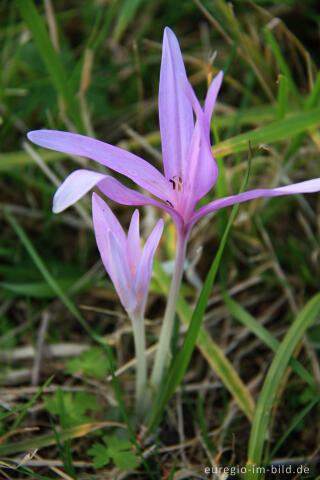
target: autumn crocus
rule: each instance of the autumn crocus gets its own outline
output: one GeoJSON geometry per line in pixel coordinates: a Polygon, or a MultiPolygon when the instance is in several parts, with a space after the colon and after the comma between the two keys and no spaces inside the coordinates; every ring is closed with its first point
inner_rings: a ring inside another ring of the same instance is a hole
{"type": "Polygon", "coordinates": [[[131,179],[145,191],[150,193],[153,197],[126,187],[113,177],[89,170],[77,170],[69,175],[55,194],[53,208],[54,212],[60,212],[78,200],[94,186],[98,187],[105,195],[117,202],[128,205],[154,205],[168,212],[174,220],[177,231],[177,255],[171,288],[160,338],[160,345],[157,351],[151,382],[155,388],[159,385],[166,360],[183,268],[187,240],[193,224],[207,214],[218,209],[260,197],[273,197],[290,194],[315,192],[320,190],[320,178],[271,189],[258,189],[215,200],[197,209],[197,204],[215,185],[218,175],[218,168],[212,154],[210,143],[210,123],[212,113],[223,76],[222,71],[214,78],[208,90],[203,109],[200,105],[188,80],[178,42],[173,32],[167,27],[164,32],[159,91],[159,114],[164,173],[159,171],[149,163],[132,153],[91,138],[72,133],[49,130],[30,131],[27,138],[40,146],[74,155],[80,155],[94,160],[131,179]],[[194,122],[193,111],[196,117],[194,122]]]}
{"type": "Polygon", "coordinates": [[[108,206],[99,196],[94,193],[92,199],[92,208],[94,229],[97,243],[103,263],[113,283],[122,304],[132,322],[137,362],[136,387],[136,402],[138,413],[142,414],[143,410],[146,380],[145,336],[144,325],[144,315],[146,302],[152,270],[153,260],[163,229],[163,219],[159,220],[147,240],[142,251],[140,247],[139,224],[139,213],[136,209],[132,216],[127,237],[116,217],[108,206]]]}

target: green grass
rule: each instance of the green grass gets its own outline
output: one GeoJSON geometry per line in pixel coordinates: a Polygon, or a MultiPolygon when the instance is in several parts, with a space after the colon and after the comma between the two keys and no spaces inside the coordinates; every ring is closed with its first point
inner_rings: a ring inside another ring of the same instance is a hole
{"type": "MultiPolygon", "coordinates": [[[[188,252],[189,269],[185,273],[177,313],[172,364],[149,425],[158,425],[155,435],[145,436],[147,426],[139,426],[133,412],[134,354],[130,325],[108,278],[103,271],[88,218],[90,211],[89,199],[57,216],[50,211],[55,187],[50,178],[63,178],[76,168],[96,168],[91,162],[38,148],[42,169],[23,146],[27,130],[50,128],[86,133],[135,152],[161,169],[161,165],[146,144],[160,151],[157,99],[163,28],[168,24],[179,37],[188,73],[200,99],[204,100],[208,75],[224,69],[225,77],[212,124],[213,151],[221,173],[216,187],[204,201],[238,192],[247,167],[248,141],[253,149],[249,188],[262,188],[319,177],[320,75],[317,64],[316,2],[245,2],[207,1],[189,0],[172,4],[169,0],[98,2],[7,0],[0,4],[0,170],[1,174],[0,357],[1,376],[0,443],[1,471],[19,478],[62,478],[46,459],[56,460],[56,466],[71,478],[108,476],[116,478],[125,470],[116,466],[117,452],[103,438],[116,438],[141,478],[170,478],[192,465],[195,470],[188,475],[202,474],[214,452],[217,466],[266,465],[276,458],[287,463],[293,458],[311,458],[319,433],[319,382],[317,365],[319,352],[319,195],[259,200],[240,206],[236,218],[229,208],[198,223],[191,236],[188,252]],[[81,411],[79,397],[100,407],[81,411]],[[13,473],[10,469],[22,452],[25,462],[13,473]],[[41,369],[35,385],[30,384],[39,360],[41,369]],[[140,136],[129,137],[122,125],[127,124],[140,136]],[[73,424],[72,404],[77,408],[79,424],[73,424]],[[214,50],[218,52],[212,66],[207,59],[214,50]],[[46,315],[50,316],[46,332],[42,331],[46,315]],[[110,366],[112,381],[105,379],[110,366]],[[171,445],[180,445],[179,450],[170,451],[171,445]],[[36,466],[41,457],[44,467],[36,466]],[[91,448],[95,456],[85,454],[91,448]]],[[[175,238],[172,224],[165,216],[166,226],[156,260],[146,315],[147,341],[151,359],[157,340],[170,280],[170,263],[174,260],[175,238]]],[[[133,208],[111,204],[123,225],[127,227],[133,208]]],[[[140,209],[146,222],[143,237],[162,212],[140,209]]],[[[245,478],[259,478],[247,472],[245,478]]]]}

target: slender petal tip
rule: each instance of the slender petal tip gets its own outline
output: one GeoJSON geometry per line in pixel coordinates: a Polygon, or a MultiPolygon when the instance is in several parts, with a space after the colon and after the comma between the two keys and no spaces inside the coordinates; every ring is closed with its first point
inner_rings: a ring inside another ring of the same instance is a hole
{"type": "MultiPolygon", "coordinates": [[[[28,140],[37,145],[41,146],[45,148],[49,148],[54,149],[55,146],[52,141],[55,137],[54,136],[56,132],[55,130],[41,129],[31,131],[26,134],[28,140]],[[52,147],[51,145],[52,142],[52,147]]],[[[64,133],[68,133],[66,132],[61,132],[64,133]]]]}
{"type": "Polygon", "coordinates": [[[85,169],[79,169],[71,173],[60,186],[56,192],[53,199],[53,207],[52,209],[53,213],[59,213],[75,203],[93,188],[93,187],[106,178],[106,176],[98,172],[92,171],[85,169]]]}
{"type": "Polygon", "coordinates": [[[223,70],[220,70],[217,75],[217,79],[218,77],[221,82],[223,79],[224,74],[223,70]]]}
{"type": "Polygon", "coordinates": [[[192,108],[181,87],[181,77],[186,78],[186,72],[178,40],[172,30],[167,26],[164,31],[162,50],[162,56],[160,72],[159,93],[159,117],[163,160],[165,176],[168,180],[173,177],[182,175],[187,159],[187,153],[194,126],[193,115],[192,108]]]}
{"type": "Polygon", "coordinates": [[[33,142],[33,135],[35,131],[28,131],[26,135],[29,141],[33,142]]]}
{"type": "Polygon", "coordinates": [[[173,35],[176,39],[176,37],[172,29],[168,26],[167,25],[164,29],[164,32],[163,37],[170,35],[173,35]]]}

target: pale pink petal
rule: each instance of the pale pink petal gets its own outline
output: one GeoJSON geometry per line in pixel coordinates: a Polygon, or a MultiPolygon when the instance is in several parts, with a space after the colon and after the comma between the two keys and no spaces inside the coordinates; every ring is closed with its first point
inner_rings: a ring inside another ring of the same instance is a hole
{"type": "Polygon", "coordinates": [[[218,168],[212,153],[210,143],[209,128],[203,112],[192,87],[190,83],[186,80],[184,83],[184,90],[194,109],[197,119],[196,123],[190,144],[188,154],[188,166],[183,176],[185,184],[184,198],[185,212],[187,212],[194,209],[197,202],[215,185],[218,175],[218,168]]]}
{"type": "Polygon", "coordinates": [[[196,179],[199,169],[202,168],[198,164],[200,158],[201,146],[201,134],[199,122],[197,120],[193,133],[190,144],[188,153],[189,167],[183,178],[183,188],[180,194],[182,198],[180,202],[180,210],[183,217],[187,219],[193,211],[202,195],[201,185],[199,190],[199,185],[196,179]]]}
{"type": "Polygon", "coordinates": [[[141,193],[122,185],[119,181],[114,178],[109,176],[105,176],[103,180],[101,180],[97,186],[101,191],[101,192],[112,200],[118,203],[126,205],[150,205],[155,206],[162,209],[169,213],[175,222],[177,226],[181,225],[182,221],[181,217],[178,212],[176,212],[174,208],[170,206],[168,201],[163,203],[160,201],[149,197],[141,193]]]}
{"type": "Polygon", "coordinates": [[[128,263],[126,253],[122,248],[118,240],[112,231],[108,229],[107,236],[107,241],[109,249],[111,253],[111,257],[108,262],[109,268],[108,272],[112,280],[121,302],[125,309],[129,312],[134,311],[138,305],[138,301],[133,284],[133,280],[131,274],[128,263]]]}
{"type": "Polygon", "coordinates": [[[118,236],[118,229],[110,230],[116,225],[116,221],[110,221],[110,210],[105,203],[95,194],[93,194],[92,204],[93,220],[95,234],[98,247],[103,263],[112,281],[124,307],[128,311],[133,311],[137,305],[137,300],[133,285],[131,274],[129,269],[125,247],[122,243],[122,241],[118,236]]]}
{"type": "Polygon", "coordinates": [[[190,104],[185,95],[181,86],[181,77],[186,78],[186,73],[178,41],[176,37],[170,28],[166,27],[164,32],[162,52],[162,56],[159,89],[159,114],[163,159],[165,175],[168,179],[173,177],[182,175],[182,166],[186,161],[186,157],[194,126],[192,109],[190,104]]]}
{"type": "Polygon", "coordinates": [[[73,155],[77,155],[86,157],[96,161],[128,177],[140,186],[165,201],[171,194],[170,184],[160,172],[149,163],[137,156],[127,151],[92,138],[73,133],[51,130],[37,130],[32,131],[27,134],[28,139],[39,146],[73,155]]]}
{"type": "Polygon", "coordinates": [[[129,263],[131,272],[134,272],[138,263],[139,263],[141,256],[140,240],[139,229],[139,211],[136,209],[133,214],[131,220],[128,232],[127,241],[127,250],[129,263]]]}
{"type": "Polygon", "coordinates": [[[140,307],[142,312],[144,312],[145,305],[149,288],[150,281],[152,272],[153,260],[155,252],[157,248],[163,231],[164,223],[161,218],[157,223],[152,232],[148,238],[143,249],[142,255],[140,261],[134,274],[134,282],[135,288],[139,301],[140,307]]]}
{"type": "Polygon", "coordinates": [[[105,235],[107,230],[111,230],[115,235],[120,243],[122,248],[125,253],[126,249],[126,244],[127,242],[125,233],[120,223],[108,205],[95,193],[93,193],[92,198],[92,211],[96,219],[99,223],[102,235],[105,235]]]}
{"type": "Polygon", "coordinates": [[[81,198],[106,176],[103,174],[85,169],[81,169],[73,172],[66,178],[56,192],[53,198],[53,207],[52,209],[54,213],[59,213],[76,202],[81,198]]]}
{"type": "Polygon", "coordinates": [[[59,213],[76,202],[96,185],[101,191],[112,200],[119,203],[129,205],[146,205],[151,204],[162,208],[163,204],[161,201],[153,199],[141,193],[126,187],[113,177],[89,170],[81,169],[73,172],[67,177],[55,193],[53,200],[53,213],[59,213]]]}
{"type": "Polygon", "coordinates": [[[125,186],[123,184],[113,177],[106,175],[97,185],[101,192],[112,200],[118,203],[126,205],[153,205],[162,207],[162,202],[147,196],[146,195],[125,186]]]}
{"type": "Polygon", "coordinates": [[[212,113],[216,102],[217,96],[219,92],[223,78],[223,71],[220,71],[215,77],[212,81],[210,85],[206,96],[204,110],[205,116],[208,123],[210,126],[212,113]]]}
{"type": "Polygon", "coordinates": [[[285,195],[304,193],[312,193],[320,191],[320,178],[316,178],[314,179],[272,189],[258,189],[252,190],[232,196],[230,196],[215,200],[197,210],[193,216],[191,222],[193,224],[208,213],[239,203],[262,197],[275,197],[285,195]]]}

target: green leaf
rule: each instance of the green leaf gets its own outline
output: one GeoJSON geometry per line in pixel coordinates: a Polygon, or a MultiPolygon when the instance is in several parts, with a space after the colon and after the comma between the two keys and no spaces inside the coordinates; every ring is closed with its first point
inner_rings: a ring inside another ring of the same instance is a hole
{"type": "Polygon", "coordinates": [[[74,395],[74,405],[80,413],[83,413],[87,411],[96,410],[100,408],[100,405],[97,403],[95,395],[86,393],[84,392],[79,392],[74,395]]]}
{"type": "Polygon", "coordinates": [[[115,452],[130,450],[132,445],[130,441],[130,440],[117,437],[118,436],[112,436],[104,435],[102,438],[105,444],[107,445],[111,455],[115,452]]]}
{"type": "MultiPolygon", "coordinates": [[[[51,286],[46,283],[42,282],[14,283],[4,282],[0,282],[0,287],[6,290],[8,290],[17,294],[35,298],[52,298],[56,297],[56,293],[51,286]]],[[[75,283],[76,279],[62,279],[59,283],[60,288],[64,290],[68,290],[75,283]]]]}
{"type": "Polygon", "coordinates": [[[94,443],[90,449],[89,448],[88,453],[89,455],[94,457],[93,459],[93,463],[95,468],[98,469],[110,463],[110,457],[108,453],[108,449],[103,445],[99,443],[94,443]]]}
{"type": "Polygon", "coordinates": [[[86,413],[99,408],[94,395],[81,392],[74,394],[70,392],[64,392],[57,390],[52,397],[45,397],[44,400],[48,411],[53,415],[58,415],[60,419],[60,424],[62,419],[64,424],[63,427],[75,426],[92,421],[91,418],[86,415],[86,413]]]}
{"type": "Polygon", "coordinates": [[[120,453],[115,453],[113,456],[113,460],[116,465],[120,468],[124,470],[129,470],[138,467],[140,463],[139,459],[131,452],[118,452],[120,453]]]}
{"type": "Polygon", "coordinates": [[[97,347],[92,347],[91,349],[83,351],[80,356],[81,357],[71,359],[66,362],[66,367],[65,372],[68,373],[83,372],[89,375],[99,378],[105,378],[107,373],[109,370],[109,361],[106,357],[105,353],[101,348],[97,347]]]}
{"type": "MultiPolygon", "coordinates": [[[[29,164],[34,162],[30,155],[24,151],[17,151],[13,152],[0,153],[0,171],[8,171],[15,168],[29,164]]],[[[64,153],[51,151],[42,149],[41,154],[41,159],[45,162],[52,162],[60,160],[66,156],[64,153]]]]}
{"type": "Polygon", "coordinates": [[[320,123],[320,109],[318,108],[269,124],[269,125],[254,129],[226,140],[214,146],[212,150],[215,157],[223,157],[234,153],[243,151],[247,149],[248,141],[254,147],[258,146],[262,143],[269,143],[288,138],[288,136],[292,136],[305,131],[315,126],[320,123]]]}
{"type": "Polygon", "coordinates": [[[103,436],[103,440],[107,446],[108,453],[116,465],[120,468],[127,470],[132,468],[136,468],[140,463],[139,458],[131,452],[132,446],[131,441],[114,436],[108,436],[103,436]]]}

